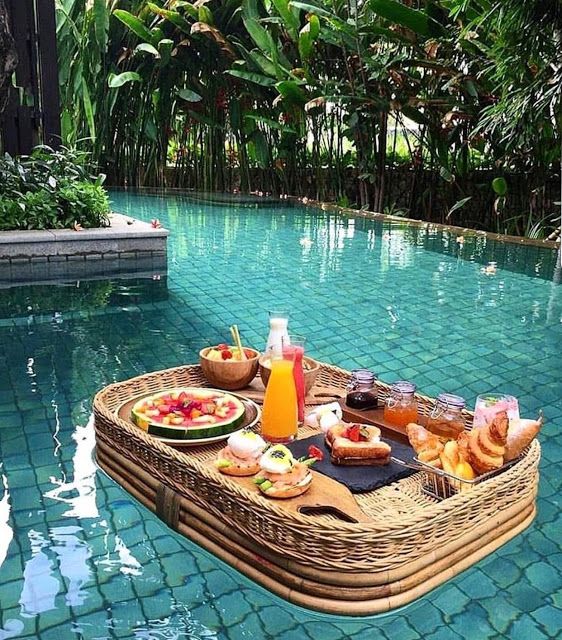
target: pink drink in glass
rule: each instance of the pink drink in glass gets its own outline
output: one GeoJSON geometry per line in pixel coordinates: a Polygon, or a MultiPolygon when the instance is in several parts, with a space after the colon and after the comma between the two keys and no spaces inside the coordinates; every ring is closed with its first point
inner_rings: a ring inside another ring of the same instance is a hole
{"type": "Polygon", "coordinates": [[[283,340],[283,358],[289,360],[293,360],[293,374],[297,396],[298,416],[298,422],[303,424],[304,420],[305,396],[305,388],[303,364],[304,350],[305,339],[297,336],[289,336],[288,339],[283,340]]]}
{"type": "Polygon", "coordinates": [[[516,398],[512,396],[503,394],[484,394],[478,396],[476,401],[474,414],[473,427],[482,427],[492,422],[498,412],[505,411],[509,420],[519,419],[519,411],[518,402],[516,398]]]}

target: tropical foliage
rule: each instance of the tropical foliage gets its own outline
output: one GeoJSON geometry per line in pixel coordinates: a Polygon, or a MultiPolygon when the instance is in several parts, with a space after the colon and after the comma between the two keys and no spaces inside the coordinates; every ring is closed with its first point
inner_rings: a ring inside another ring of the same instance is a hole
{"type": "Polygon", "coordinates": [[[502,230],[534,233],[554,211],[545,194],[545,185],[560,159],[561,68],[560,61],[560,0],[441,0],[437,1],[357,0],[195,0],[94,0],[86,5],[80,0],[58,0],[58,27],[64,107],[64,137],[66,144],[86,144],[113,183],[132,185],[179,185],[220,191],[236,184],[243,190],[262,190],[344,201],[350,177],[358,182],[357,206],[383,210],[392,206],[388,194],[389,168],[400,162],[408,167],[410,193],[407,208],[411,213],[456,222],[473,196],[475,168],[490,168],[480,187],[490,195],[490,212],[480,224],[502,230]],[[508,219],[511,173],[523,173],[530,187],[526,209],[508,219]]]}
{"type": "Polygon", "coordinates": [[[107,226],[110,208],[108,196],[102,185],[104,176],[93,176],[89,173],[85,154],[63,149],[56,152],[46,147],[37,147],[30,157],[14,159],[7,155],[0,159],[0,230],[76,228],[107,226]]]}

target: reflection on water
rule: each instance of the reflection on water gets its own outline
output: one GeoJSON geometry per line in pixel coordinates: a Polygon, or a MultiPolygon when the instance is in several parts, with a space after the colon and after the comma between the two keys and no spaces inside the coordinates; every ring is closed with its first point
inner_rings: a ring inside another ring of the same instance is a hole
{"type": "Polygon", "coordinates": [[[97,518],[99,514],[96,502],[96,492],[95,477],[97,469],[93,459],[93,453],[95,445],[95,438],[92,415],[87,425],[83,426],[77,425],[72,437],[76,444],[72,458],[74,473],[73,479],[68,481],[51,477],[49,481],[57,487],[44,493],[45,497],[71,505],[72,508],[64,512],[64,516],[80,518],[97,518]]]}
{"type": "Polygon", "coordinates": [[[21,608],[22,616],[32,616],[53,609],[55,605],[55,599],[59,591],[59,581],[55,574],[57,568],[53,558],[54,549],[51,548],[50,540],[46,539],[41,532],[31,529],[28,534],[28,538],[32,557],[26,562],[23,574],[24,582],[19,601],[21,608]]]}
{"type": "Polygon", "coordinates": [[[167,300],[167,279],[165,275],[157,278],[132,278],[128,280],[77,280],[72,282],[64,281],[48,285],[4,287],[0,289],[0,319],[17,318],[25,318],[29,324],[48,319],[55,322],[61,322],[63,314],[71,312],[84,312],[93,311],[100,312],[108,308],[145,303],[161,302],[167,300]]]}
{"type": "MultiPolygon", "coordinates": [[[[1,475],[2,497],[0,500],[0,569],[6,557],[10,543],[13,537],[13,530],[9,523],[11,510],[9,489],[7,476],[2,473],[1,475]]],[[[0,469],[2,469],[2,462],[0,462],[0,469]]]]}
{"type": "Polygon", "coordinates": [[[82,531],[79,526],[54,527],[51,531],[52,549],[58,560],[59,570],[66,583],[65,601],[68,606],[79,606],[88,598],[88,592],[83,588],[90,584],[91,573],[89,563],[91,553],[87,544],[80,538],[82,531]]]}
{"type": "MultiPolygon", "coordinates": [[[[163,618],[150,620],[144,625],[135,627],[130,630],[133,638],[140,640],[190,640],[194,638],[204,640],[216,640],[220,637],[218,633],[206,627],[196,619],[185,604],[177,603],[173,603],[171,614],[163,618]]],[[[243,638],[245,634],[241,634],[239,638],[243,638]]]]}
{"type": "Polygon", "coordinates": [[[32,616],[53,609],[55,605],[55,600],[64,583],[64,600],[69,607],[82,605],[88,597],[88,592],[83,588],[90,583],[91,574],[89,560],[91,555],[87,544],[80,538],[82,531],[80,527],[74,526],[53,527],[49,532],[47,538],[39,531],[31,529],[28,534],[31,554],[31,558],[26,562],[23,574],[24,582],[19,601],[22,616],[32,616]]]}
{"type": "Polygon", "coordinates": [[[139,576],[142,574],[142,566],[127,547],[119,535],[112,535],[110,530],[106,522],[102,522],[101,525],[107,527],[106,533],[104,537],[106,555],[97,561],[97,566],[102,568],[103,571],[111,573],[114,571],[118,571],[124,575],[139,576]]]}

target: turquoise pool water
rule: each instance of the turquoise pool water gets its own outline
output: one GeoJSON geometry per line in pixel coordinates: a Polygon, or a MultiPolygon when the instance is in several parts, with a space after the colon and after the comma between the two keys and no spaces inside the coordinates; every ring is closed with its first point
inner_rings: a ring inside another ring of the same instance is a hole
{"type": "Polygon", "coordinates": [[[468,238],[462,246],[446,233],[296,208],[217,208],[173,196],[164,197],[113,193],[114,209],[144,219],[159,218],[170,230],[168,279],[106,281],[1,291],[0,305],[0,638],[82,639],[263,638],[327,640],[343,638],[439,639],[504,637],[525,640],[557,637],[562,627],[562,516],[561,512],[562,414],[562,290],[555,252],[468,238]],[[308,612],[281,601],[170,530],[94,467],[91,456],[94,443],[90,417],[92,396],[99,387],[143,372],[194,361],[200,347],[228,339],[228,326],[237,321],[247,342],[259,348],[266,339],[267,309],[274,305],[290,307],[292,331],[307,335],[309,354],[344,367],[369,366],[385,380],[413,379],[424,393],[460,392],[472,403],[478,393],[497,389],[518,395],[525,416],[543,409],[549,421],[541,436],[543,451],[538,517],[531,528],[480,563],[408,607],[388,615],[361,619],[338,618],[308,612]],[[495,275],[480,271],[490,260],[499,263],[495,275]]]}

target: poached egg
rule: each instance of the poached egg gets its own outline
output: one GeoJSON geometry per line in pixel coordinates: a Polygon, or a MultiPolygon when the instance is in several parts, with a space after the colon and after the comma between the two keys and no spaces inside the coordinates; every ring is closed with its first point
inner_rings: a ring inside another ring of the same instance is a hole
{"type": "Polygon", "coordinates": [[[281,474],[289,472],[294,464],[294,458],[290,450],[283,445],[275,445],[266,451],[262,456],[259,462],[261,469],[270,473],[281,474]]]}
{"type": "Polygon", "coordinates": [[[239,458],[244,459],[257,458],[263,451],[267,445],[267,444],[259,434],[249,431],[241,431],[232,434],[228,439],[228,445],[233,454],[239,458]]]}

